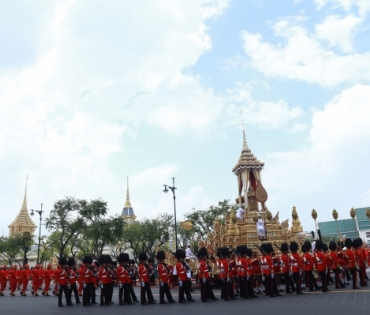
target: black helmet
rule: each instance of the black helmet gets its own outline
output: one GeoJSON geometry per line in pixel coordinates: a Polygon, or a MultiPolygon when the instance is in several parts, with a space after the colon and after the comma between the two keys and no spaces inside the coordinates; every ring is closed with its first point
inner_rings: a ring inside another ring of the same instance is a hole
{"type": "Polygon", "coordinates": [[[165,252],[163,251],[158,251],[156,257],[157,260],[164,260],[165,258],[165,252]]]}
{"type": "Polygon", "coordinates": [[[139,255],[139,260],[142,261],[148,260],[148,258],[146,252],[141,252],[139,255]]]}

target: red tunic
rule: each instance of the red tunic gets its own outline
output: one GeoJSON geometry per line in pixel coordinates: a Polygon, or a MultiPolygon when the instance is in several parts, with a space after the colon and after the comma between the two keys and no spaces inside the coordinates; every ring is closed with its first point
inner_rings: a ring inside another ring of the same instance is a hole
{"type": "Polygon", "coordinates": [[[323,252],[317,251],[315,255],[316,270],[320,272],[322,272],[326,270],[327,266],[327,261],[326,256],[323,252]]]}
{"type": "Polygon", "coordinates": [[[210,278],[209,269],[208,265],[206,261],[207,260],[200,260],[198,264],[198,278],[201,279],[206,278],[206,279],[210,278]]]}
{"type": "Polygon", "coordinates": [[[251,261],[252,268],[253,272],[253,275],[260,275],[262,274],[261,263],[260,259],[256,258],[253,258],[251,261]]]}
{"type": "Polygon", "coordinates": [[[139,281],[142,282],[149,282],[149,277],[147,268],[145,264],[141,263],[139,265],[139,281]]]}
{"type": "Polygon", "coordinates": [[[301,263],[301,259],[299,254],[296,252],[291,254],[289,259],[290,261],[290,266],[293,273],[301,272],[300,271],[301,263]]]}
{"type": "Polygon", "coordinates": [[[304,271],[312,271],[314,266],[314,257],[311,253],[307,252],[303,254],[302,257],[304,267],[304,271]]]}
{"type": "Polygon", "coordinates": [[[70,268],[68,271],[69,275],[69,281],[71,285],[75,285],[78,277],[77,274],[74,269],[70,268]]]}
{"type": "Polygon", "coordinates": [[[229,264],[227,259],[220,259],[217,261],[217,265],[219,270],[219,278],[221,279],[225,279],[229,278],[229,264]]]}
{"type": "Polygon", "coordinates": [[[289,273],[290,269],[289,256],[286,254],[282,254],[281,258],[282,262],[281,264],[282,272],[285,273],[289,273]]]}
{"type": "Polygon", "coordinates": [[[281,273],[281,261],[280,257],[275,256],[275,257],[272,258],[273,268],[273,273],[276,274],[281,273]]]}
{"type": "Polygon", "coordinates": [[[169,275],[170,271],[163,263],[158,263],[157,268],[158,273],[158,277],[161,282],[167,283],[169,279],[169,275]]]}
{"type": "Polygon", "coordinates": [[[348,248],[345,252],[345,257],[347,261],[347,267],[350,269],[356,268],[356,261],[355,256],[353,251],[349,249],[348,248]]]}
{"type": "Polygon", "coordinates": [[[67,271],[63,268],[58,268],[55,273],[55,282],[59,284],[60,285],[66,285],[68,281],[68,275],[67,271]]]}
{"type": "Polygon", "coordinates": [[[125,267],[120,265],[120,266],[117,267],[117,277],[119,282],[123,284],[127,284],[131,283],[131,280],[130,275],[128,271],[125,267]]]}
{"type": "Polygon", "coordinates": [[[334,251],[330,251],[329,255],[330,267],[333,271],[334,270],[338,269],[338,257],[336,252],[334,251]]]}
{"type": "Polygon", "coordinates": [[[241,277],[245,277],[247,274],[248,270],[248,266],[247,259],[243,257],[239,257],[237,262],[238,266],[238,275],[241,277]]]}
{"type": "Polygon", "coordinates": [[[188,280],[187,279],[186,269],[184,265],[180,262],[178,261],[175,266],[177,277],[178,275],[179,280],[184,281],[188,280]]]}
{"type": "Polygon", "coordinates": [[[264,275],[269,275],[273,274],[273,267],[272,260],[271,256],[267,255],[264,255],[262,258],[262,270],[264,275]]]}

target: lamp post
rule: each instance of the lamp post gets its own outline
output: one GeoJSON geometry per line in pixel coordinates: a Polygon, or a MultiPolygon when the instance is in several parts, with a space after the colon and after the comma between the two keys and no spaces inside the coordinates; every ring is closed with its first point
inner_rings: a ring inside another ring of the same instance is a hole
{"type": "Polygon", "coordinates": [[[332,215],[336,222],[336,225],[338,234],[338,238],[340,238],[340,234],[338,225],[337,221],[338,217],[338,214],[336,210],[334,209],[332,213],[332,215]]]}
{"type": "Polygon", "coordinates": [[[176,214],[176,199],[175,190],[177,189],[175,186],[175,178],[171,178],[173,179],[173,186],[165,185],[164,186],[164,193],[168,193],[169,190],[171,190],[173,194],[174,206],[174,223],[175,239],[176,247],[175,245],[176,250],[178,249],[177,232],[176,214]]]}
{"type": "Polygon", "coordinates": [[[41,230],[42,218],[42,214],[44,211],[43,212],[42,208],[43,204],[41,202],[41,209],[39,210],[37,210],[31,209],[31,216],[35,215],[34,214],[34,212],[36,212],[38,213],[40,217],[39,232],[38,248],[37,259],[37,264],[39,264],[40,245],[41,239],[41,230]]]}

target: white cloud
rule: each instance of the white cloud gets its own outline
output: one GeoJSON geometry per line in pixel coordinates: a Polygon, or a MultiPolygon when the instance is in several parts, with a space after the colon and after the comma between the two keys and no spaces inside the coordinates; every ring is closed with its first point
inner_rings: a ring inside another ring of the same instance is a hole
{"type": "Polygon", "coordinates": [[[168,182],[168,180],[175,176],[178,169],[175,165],[169,165],[165,164],[160,166],[155,167],[151,167],[142,171],[141,172],[130,177],[130,182],[131,186],[136,187],[146,187],[151,186],[162,187],[162,185],[168,182]]]}
{"type": "Polygon", "coordinates": [[[327,17],[326,17],[323,23],[315,25],[315,28],[317,36],[320,40],[323,40],[328,42],[330,46],[336,46],[340,47],[343,51],[348,53],[353,51],[353,41],[356,29],[362,22],[364,20],[360,18],[353,15],[348,15],[343,18],[337,15],[332,15],[327,17]]]}
{"type": "Polygon", "coordinates": [[[336,208],[342,215],[348,216],[347,211],[353,206],[363,206],[363,202],[369,202],[368,193],[370,186],[367,178],[370,170],[370,166],[364,162],[370,154],[370,127],[368,129],[370,113],[370,86],[358,84],[342,92],[326,105],[324,109],[318,111],[313,114],[311,130],[308,144],[301,150],[285,152],[275,152],[268,154],[265,160],[266,166],[264,177],[264,182],[276,207],[282,205],[286,208],[290,208],[293,203],[297,205],[312,205],[311,209],[300,209],[301,220],[311,220],[310,211],[313,207],[320,208],[320,221],[330,220],[332,207],[336,208]]]}
{"type": "Polygon", "coordinates": [[[250,125],[256,125],[262,129],[285,129],[293,132],[305,129],[304,125],[298,124],[291,126],[292,122],[302,116],[303,112],[299,106],[291,107],[283,100],[279,100],[274,102],[258,100],[253,99],[251,94],[252,92],[252,86],[240,83],[237,83],[235,88],[228,89],[228,94],[225,98],[229,105],[226,110],[231,120],[237,124],[240,124],[240,112],[242,109],[244,121],[250,125]]]}
{"type": "MultiPolygon", "coordinates": [[[[222,111],[222,101],[213,95],[213,91],[202,87],[199,78],[183,75],[183,70],[197,62],[201,56],[213,47],[206,24],[207,20],[217,18],[228,5],[229,0],[203,1],[143,1],[139,7],[137,3],[119,2],[111,6],[92,1],[71,1],[35,8],[38,13],[38,23],[43,23],[42,31],[36,30],[32,37],[36,52],[28,62],[0,74],[0,166],[0,173],[3,178],[9,178],[0,207],[6,209],[17,209],[20,198],[10,187],[23,186],[16,178],[24,178],[26,173],[30,173],[30,186],[34,187],[33,198],[41,200],[47,198],[50,202],[45,207],[51,208],[53,201],[68,194],[84,198],[102,198],[110,201],[110,207],[115,210],[124,200],[124,189],[121,178],[116,177],[112,159],[117,158],[116,154],[125,150],[123,145],[125,138],[135,134],[141,125],[148,123],[159,128],[179,133],[188,132],[197,135],[207,134],[222,111]],[[102,186],[112,187],[109,191],[101,189],[102,186]]],[[[28,29],[28,24],[21,21],[17,24],[17,30],[28,29]]],[[[4,218],[4,222],[10,222],[15,214],[7,211],[10,215],[4,218]]],[[[2,10],[1,15],[18,14],[12,11],[2,10]]],[[[169,168],[167,176],[176,170],[169,168]]]]}
{"type": "MultiPolygon", "coordinates": [[[[208,197],[206,192],[202,186],[197,186],[189,189],[189,191],[185,193],[177,191],[176,194],[176,215],[178,221],[182,221],[185,214],[190,213],[193,209],[200,210],[208,208],[210,205],[215,203],[217,201],[211,201],[208,197]]],[[[160,198],[153,204],[149,205],[141,200],[133,200],[135,215],[141,218],[146,217],[154,217],[161,213],[168,213],[173,215],[174,211],[174,206],[173,201],[172,194],[171,192],[167,194],[162,193],[160,198]]]]}
{"type": "Polygon", "coordinates": [[[251,59],[249,64],[266,75],[273,77],[283,77],[296,80],[305,81],[309,83],[316,83],[331,88],[343,83],[354,84],[360,81],[370,81],[370,53],[343,55],[339,55],[332,51],[326,49],[321,46],[315,35],[311,36],[307,33],[306,29],[300,24],[301,19],[290,19],[278,21],[273,27],[276,36],[283,37],[284,42],[274,45],[264,42],[260,34],[255,34],[245,31],[241,34],[244,41],[244,51],[251,59]]]}
{"type": "Polygon", "coordinates": [[[334,7],[341,7],[345,9],[347,11],[351,10],[353,7],[357,7],[359,11],[360,14],[363,15],[367,14],[370,10],[370,2],[367,0],[314,0],[315,4],[317,5],[318,9],[322,9],[324,6],[329,5],[334,5],[334,7]]]}

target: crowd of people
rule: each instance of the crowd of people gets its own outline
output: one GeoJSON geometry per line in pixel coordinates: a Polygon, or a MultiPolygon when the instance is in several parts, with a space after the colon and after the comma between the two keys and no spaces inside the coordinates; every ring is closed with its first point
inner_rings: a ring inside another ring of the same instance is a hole
{"type": "MultiPolygon", "coordinates": [[[[256,252],[244,245],[232,249],[225,247],[218,248],[214,256],[210,256],[206,248],[200,248],[196,256],[198,269],[195,273],[196,281],[200,284],[201,302],[209,302],[218,300],[213,291],[212,282],[218,282],[221,286],[221,299],[226,300],[257,298],[264,293],[270,297],[276,297],[292,293],[301,295],[306,287],[310,291],[321,290],[328,293],[328,286],[332,283],[338,289],[346,287],[352,280],[352,288],[357,290],[361,286],[367,286],[367,277],[366,270],[370,256],[367,248],[364,248],[361,238],[353,239],[347,238],[344,243],[331,241],[328,245],[319,240],[312,242],[307,241],[301,246],[295,242],[281,244],[278,249],[281,255],[276,255],[273,245],[267,242],[262,244],[256,252]]],[[[58,296],[58,306],[64,307],[62,299],[64,294],[67,306],[73,306],[73,296],[76,304],[87,306],[98,304],[105,306],[113,304],[112,300],[114,287],[118,285],[118,305],[131,305],[139,302],[133,287],[136,285],[140,286],[140,305],[156,304],[152,291],[152,285],[155,281],[154,274],[156,269],[158,275],[159,293],[159,304],[177,303],[170,292],[176,282],[178,286],[178,303],[188,303],[195,302],[191,294],[194,275],[187,261],[186,251],[179,249],[174,253],[177,261],[173,266],[165,263],[166,255],[164,251],[158,251],[156,257],[157,263],[144,252],[140,253],[138,266],[125,252],[119,255],[115,263],[109,255],[102,255],[97,261],[91,256],[86,256],[77,268],[75,258],[61,257],[56,268],[49,264],[45,270],[41,264],[36,265],[31,271],[28,264],[19,269],[17,264],[10,267],[5,265],[0,268],[0,296],[4,296],[5,289],[9,287],[11,296],[16,296],[16,290],[20,291],[20,296],[27,296],[27,285],[32,282],[32,296],[50,296],[51,283],[54,282],[52,294],[58,296]],[[96,301],[96,288],[100,288],[99,301],[96,301]]]]}

